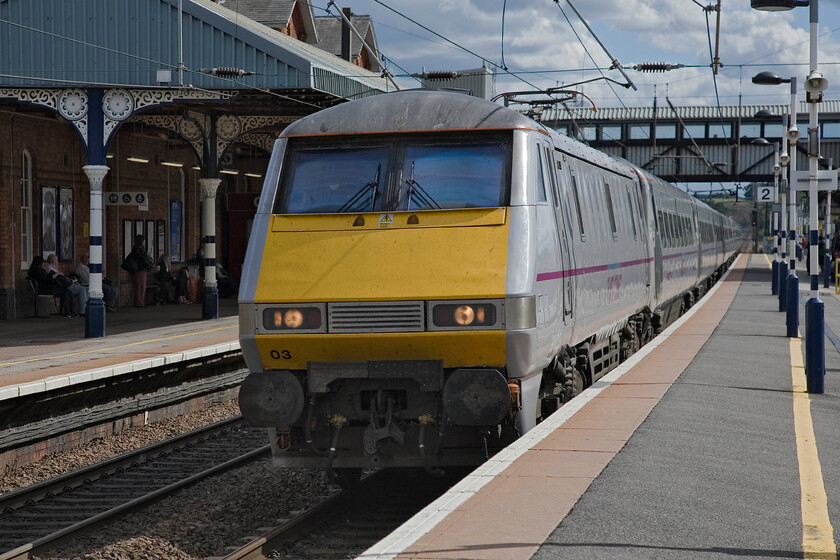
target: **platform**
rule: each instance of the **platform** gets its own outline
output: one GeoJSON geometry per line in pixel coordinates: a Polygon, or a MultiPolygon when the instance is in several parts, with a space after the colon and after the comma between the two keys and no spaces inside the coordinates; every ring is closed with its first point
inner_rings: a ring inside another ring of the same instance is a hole
{"type": "MultiPolygon", "coordinates": [[[[838,422],[840,418],[840,354],[832,341],[840,330],[840,302],[833,292],[822,294],[826,319],[826,394],[809,396],[804,390],[803,339],[786,339],[785,314],[778,312],[778,298],[770,294],[770,262],[765,255],[741,255],[728,274],[701,302],[637,354],[453,487],[450,491],[358,558],[365,559],[467,559],[720,558],[836,558],[833,525],[840,522],[840,473],[838,422]]],[[[804,311],[801,307],[800,332],[804,332],[804,311]]]]}
{"type": "Polygon", "coordinates": [[[238,306],[235,298],[219,299],[219,319],[203,320],[201,304],[184,304],[148,305],[144,307],[121,307],[106,316],[106,336],[102,338],[84,338],[85,326],[83,317],[69,318],[54,314],[44,318],[26,318],[2,322],[2,334],[0,338],[0,400],[88,381],[92,379],[122,374],[166,363],[174,363],[197,355],[204,356],[238,350],[238,306]]]}

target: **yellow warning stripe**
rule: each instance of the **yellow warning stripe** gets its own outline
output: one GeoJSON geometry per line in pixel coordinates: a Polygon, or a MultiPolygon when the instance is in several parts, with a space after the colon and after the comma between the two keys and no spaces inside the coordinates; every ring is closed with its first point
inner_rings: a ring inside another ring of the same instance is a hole
{"type": "Polygon", "coordinates": [[[812,420],[809,395],[807,389],[802,349],[802,338],[790,339],[791,368],[792,373],[794,422],[800,477],[804,559],[813,558],[836,560],[837,556],[832,524],[829,517],[826,492],[818,452],[812,420]]]}

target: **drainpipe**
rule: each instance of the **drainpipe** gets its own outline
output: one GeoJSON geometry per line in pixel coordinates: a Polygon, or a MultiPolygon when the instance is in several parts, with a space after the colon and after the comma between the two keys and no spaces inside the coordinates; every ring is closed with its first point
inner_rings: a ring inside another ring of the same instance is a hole
{"type": "Polygon", "coordinates": [[[351,33],[349,21],[353,13],[351,8],[342,8],[342,13],[346,16],[342,20],[341,49],[341,58],[349,62],[352,62],[351,40],[351,33]]]}
{"type": "MultiPolygon", "coordinates": [[[[13,171],[14,167],[14,155],[13,142],[14,134],[13,129],[15,116],[13,113],[9,118],[9,184],[12,191],[10,209],[10,234],[11,240],[10,277],[12,281],[10,292],[10,300],[7,304],[7,308],[10,312],[6,317],[13,318],[17,318],[16,309],[17,309],[16,300],[15,280],[18,274],[16,270],[18,266],[15,249],[15,205],[14,203],[15,189],[11,187],[14,181],[13,171]]],[[[32,203],[30,199],[30,225],[34,214],[31,207],[32,203]]],[[[30,230],[30,244],[32,240],[32,233],[30,230]]]]}

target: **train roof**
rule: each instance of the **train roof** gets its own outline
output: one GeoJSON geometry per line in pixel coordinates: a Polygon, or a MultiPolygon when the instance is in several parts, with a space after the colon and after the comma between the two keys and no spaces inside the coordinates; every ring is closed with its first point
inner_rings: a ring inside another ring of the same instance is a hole
{"type": "Polygon", "coordinates": [[[483,129],[535,129],[544,130],[543,126],[517,112],[486,100],[463,94],[447,92],[422,90],[404,90],[361,99],[322,110],[298,121],[286,128],[282,135],[286,137],[332,134],[483,129]]]}
{"type": "Polygon", "coordinates": [[[618,157],[607,154],[551,129],[550,133],[553,137],[555,146],[562,151],[568,154],[614,172],[626,175],[632,175],[636,166],[628,161],[618,157]]]}

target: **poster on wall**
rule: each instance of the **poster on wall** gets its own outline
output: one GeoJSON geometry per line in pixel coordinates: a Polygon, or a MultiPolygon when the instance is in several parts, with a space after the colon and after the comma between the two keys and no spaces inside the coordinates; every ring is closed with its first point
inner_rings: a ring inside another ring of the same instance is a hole
{"type": "Polygon", "coordinates": [[[48,255],[56,253],[57,235],[56,218],[57,220],[57,187],[53,186],[45,186],[41,185],[41,254],[44,260],[47,260],[48,255]]]}
{"type": "Polygon", "coordinates": [[[59,229],[57,253],[60,262],[73,262],[75,257],[75,238],[74,191],[72,187],[59,187],[59,206],[58,217],[59,229]]]}
{"type": "Polygon", "coordinates": [[[157,238],[155,220],[146,220],[146,232],[145,234],[147,242],[147,253],[154,259],[156,259],[157,251],[157,238]]]}
{"type": "Polygon", "coordinates": [[[165,246],[166,238],[165,220],[156,220],[157,234],[157,254],[153,256],[157,259],[166,254],[165,246]]]}
{"type": "MultiPolygon", "coordinates": [[[[145,237],[145,220],[139,219],[141,220],[135,219],[134,221],[135,227],[134,232],[134,236],[132,240],[132,247],[133,247],[137,236],[141,236],[141,235],[145,237]]],[[[148,244],[147,247],[148,249],[148,244]]]]}
{"type": "Polygon", "coordinates": [[[170,202],[170,255],[172,263],[178,263],[183,262],[182,253],[182,201],[174,200],[170,202]]]}
{"type": "Polygon", "coordinates": [[[133,221],[129,219],[125,219],[123,222],[123,261],[128,255],[132,250],[134,239],[134,228],[133,221]]]}

